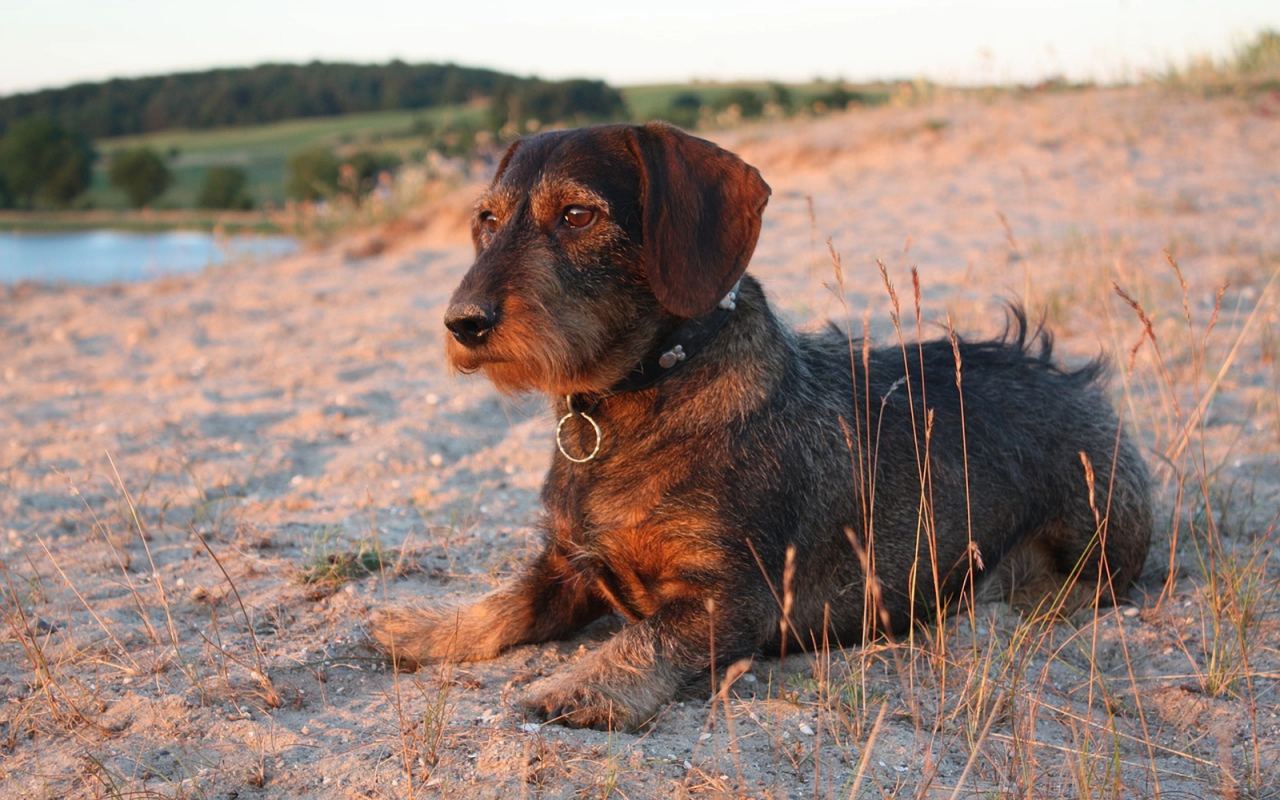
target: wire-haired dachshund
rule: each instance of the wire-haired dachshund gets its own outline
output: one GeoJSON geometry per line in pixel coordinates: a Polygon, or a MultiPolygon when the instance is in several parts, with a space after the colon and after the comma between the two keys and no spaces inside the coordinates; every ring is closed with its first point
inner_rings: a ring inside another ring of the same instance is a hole
{"type": "Polygon", "coordinates": [[[633,729],[652,719],[685,683],[717,666],[784,644],[854,643],[899,632],[973,598],[983,585],[1021,598],[1047,596],[1058,606],[1117,599],[1143,567],[1153,523],[1146,467],[1107,399],[1100,362],[1069,370],[1051,359],[1051,338],[1015,309],[1006,336],[987,342],[950,337],[901,347],[869,347],[839,331],[799,334],[777,318],[756,279],[745,274],[771,191],[757,170],[730,152],[665,124],[601,126],[536,134],[510,146],[471,217],[476,259],[453,295],[445,319],[448,359],[461,372],[483,371],[502,392],[540,391],[550,396],[556,445],[542,493],[544,546],[533,562],[495,591],[461,608],[381,608],[371,624],[375,641],[400,664],[492,658],[510,646],[565,637],[599,616],[614,612],[627,622],[608,642],[530,688],[522,704],[538,716],[569,725],[633,729]]]}

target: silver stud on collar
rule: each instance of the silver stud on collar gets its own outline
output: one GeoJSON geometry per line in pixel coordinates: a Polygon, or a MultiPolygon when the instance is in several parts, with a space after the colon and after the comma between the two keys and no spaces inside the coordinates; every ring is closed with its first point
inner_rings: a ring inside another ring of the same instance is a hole
{"type": "Polygon", "coordinates": [[[676,345],[674,348],[661,354],[658,361],[660,367],[668,370],[687,357],[682,345],[676,345]]]}
{"type": "Polygon", "coordinates": [[[740,280],[718,304],[718,308],[731,311],[736,310],[736,302],[737,296],[740,286],[740,280]]]}

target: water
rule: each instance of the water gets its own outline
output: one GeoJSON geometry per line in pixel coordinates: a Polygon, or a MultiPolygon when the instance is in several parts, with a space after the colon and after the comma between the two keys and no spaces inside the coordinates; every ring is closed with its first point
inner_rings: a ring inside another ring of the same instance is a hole
{"type": "Polygon", "coordinates": [[[277,236],[217,236],[205,232],[174,231],[154,233],[138,233],[103,230],[49,233],[0,233],[0,285],[21,282],[98,284],[119,281],[138,281],[166,274],[192,272],[229,261],[272,259],[297,250],[297,243],[290,238],[277,236]]]}

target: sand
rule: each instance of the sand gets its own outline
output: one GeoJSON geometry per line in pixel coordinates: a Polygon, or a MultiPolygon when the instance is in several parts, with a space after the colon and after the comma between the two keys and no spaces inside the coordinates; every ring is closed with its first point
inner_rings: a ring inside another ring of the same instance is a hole
{"type": "Polygon", "coordinates": [[[998,332],[1005,298],[1045,312],[1068,362],[1107,352],[1118,363],[1113,392],[1159,480],[1157,538],[1134,604],[1039,627],[995,602],[947,625],[945,657],[937,641],[756,660],[722,703],[711,704],[707,685],[691,687],[642,735],[532,725],[511,702],[524,686],[608,635],[618,622],[599,623],[572,641],[516,648],[494,661],[397,674],[365,646],[365,614],[386,601],[465,598],[492,587],[536,550],[537,491],[551,451],[552,420],[542,398],[501,398],[482,378],[452,376],[443,363],[441,317],[448,295],[471,261],[457,200],[422,207],[421,224],[371,248],[367,237],[284,259],[117,287],[9,288],[0,292],[0,797],[616,797],[1079,796],[1280,797],[1280,532],[1280,284],[1280,98],[1203,98],[1151,89],[954,97],[798,121],[762,123],[713,135],[762,169],[774,191],[752,270],[790,321],[808,327],[832,316],[884,343],[897,341],[879,259],[899,292],[907,338],[916,336],[909,269],[919,267],[925,335],[941,334],[947,315],[966,334],[998,332]],[[1112,282],[1138,300],[1152,321],[1153,341],[1112,282]],[[843,262],[845,296],[837,290],[827,238],[843,262]],[[1187,284],[1185,297],[1166,253],[1175,257],[1187,284]]]}

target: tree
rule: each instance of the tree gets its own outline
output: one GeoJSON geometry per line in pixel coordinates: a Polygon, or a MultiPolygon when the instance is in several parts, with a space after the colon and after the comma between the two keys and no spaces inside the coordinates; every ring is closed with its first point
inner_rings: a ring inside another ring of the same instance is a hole
{"type": "Polygon", "coordinates": [[[668,121],[683,128],[692,129],[696,127],[700,119],[703,103],[701,96],[697,93],[685,91],[677,93],[669,100],[667,109],[664,115],[668,121]]]}
{"type": "Polygon", "coordinates": [[[286,189],[289,196],[297,200],[312,201],[330,196],[337,190],[339,174],[339,162],[327,147],[317,146],[295,153],[289,159],[287,167],[288,175],[286,189]]]}
{"type": "Polygon", "coordinates": [[[364,151],[358,151],[345,159],[340,169],[348,176],[346,180],[340,180],[343,189],[358,200],[369,193],[377,186],[381,173],[392,172],[399,166],[400,160],[395,154],[364,151]]]}
{"type": "Polygon", "coordinates": [[[197,207],[205,209],[246,210],[253,208],[254,201],[247,187],[247,177],[244,171],[238,167],[218,166],[210,168],[205,174],[204,180],[196,201],[197,207]]]}
{"type": "Polygon", "coordinates": [[[840,83],[833,83],[828,90],[813,97],[811,101],[815,108],[819,105],[827,110],[844,110],[855,97],[840,83]]]}
{"type": "Polygon", "coordinates": [[[780,83],[774,82],[769,84],[769,101],[777,107],[783,114],[790,114],[793,109],[794,103],[791,91],[788,87],[780,83]]]}
{"type": "Polygon", "coordinates": [[[27,208],[43,205],[63,208],[86,190],[90,183],[94,151],[85,136],[64,128],[47,117],[34,117],[14,124],[0,144],[0,182],[7,184],[7,193],[14,204],[27,208]]]}
{"type": "Polygon", "coordinates": [[[110,183],[123,191],[135,208],[142,208],[161,195],[171,184],[172,176],[163,159],[152,148],[141,147],[117,152],[111,159],[108,176],[110,183]]]}
{"type": "Polygon", "coordinates": [[[722,97],[717,105],[721,109],[736,107],[743,118],[748,119],[759,117],[763,114],[764,104],[756,92],[746,88],[739,88],[731,91],[722,97]]]}
{"type": "Polygon", "coordinates": [[[497,131],[510,126],[520,130],[528,129],[528,123],[535,121],[541,125],[560,122],[582,123],[622,118],[626,116],[626,104],[620,93],[602,81],[576,79],[554,82],[531,79],[509,78],[498,83],[494,90],[490,113],[491,127],[497,131]]]}

